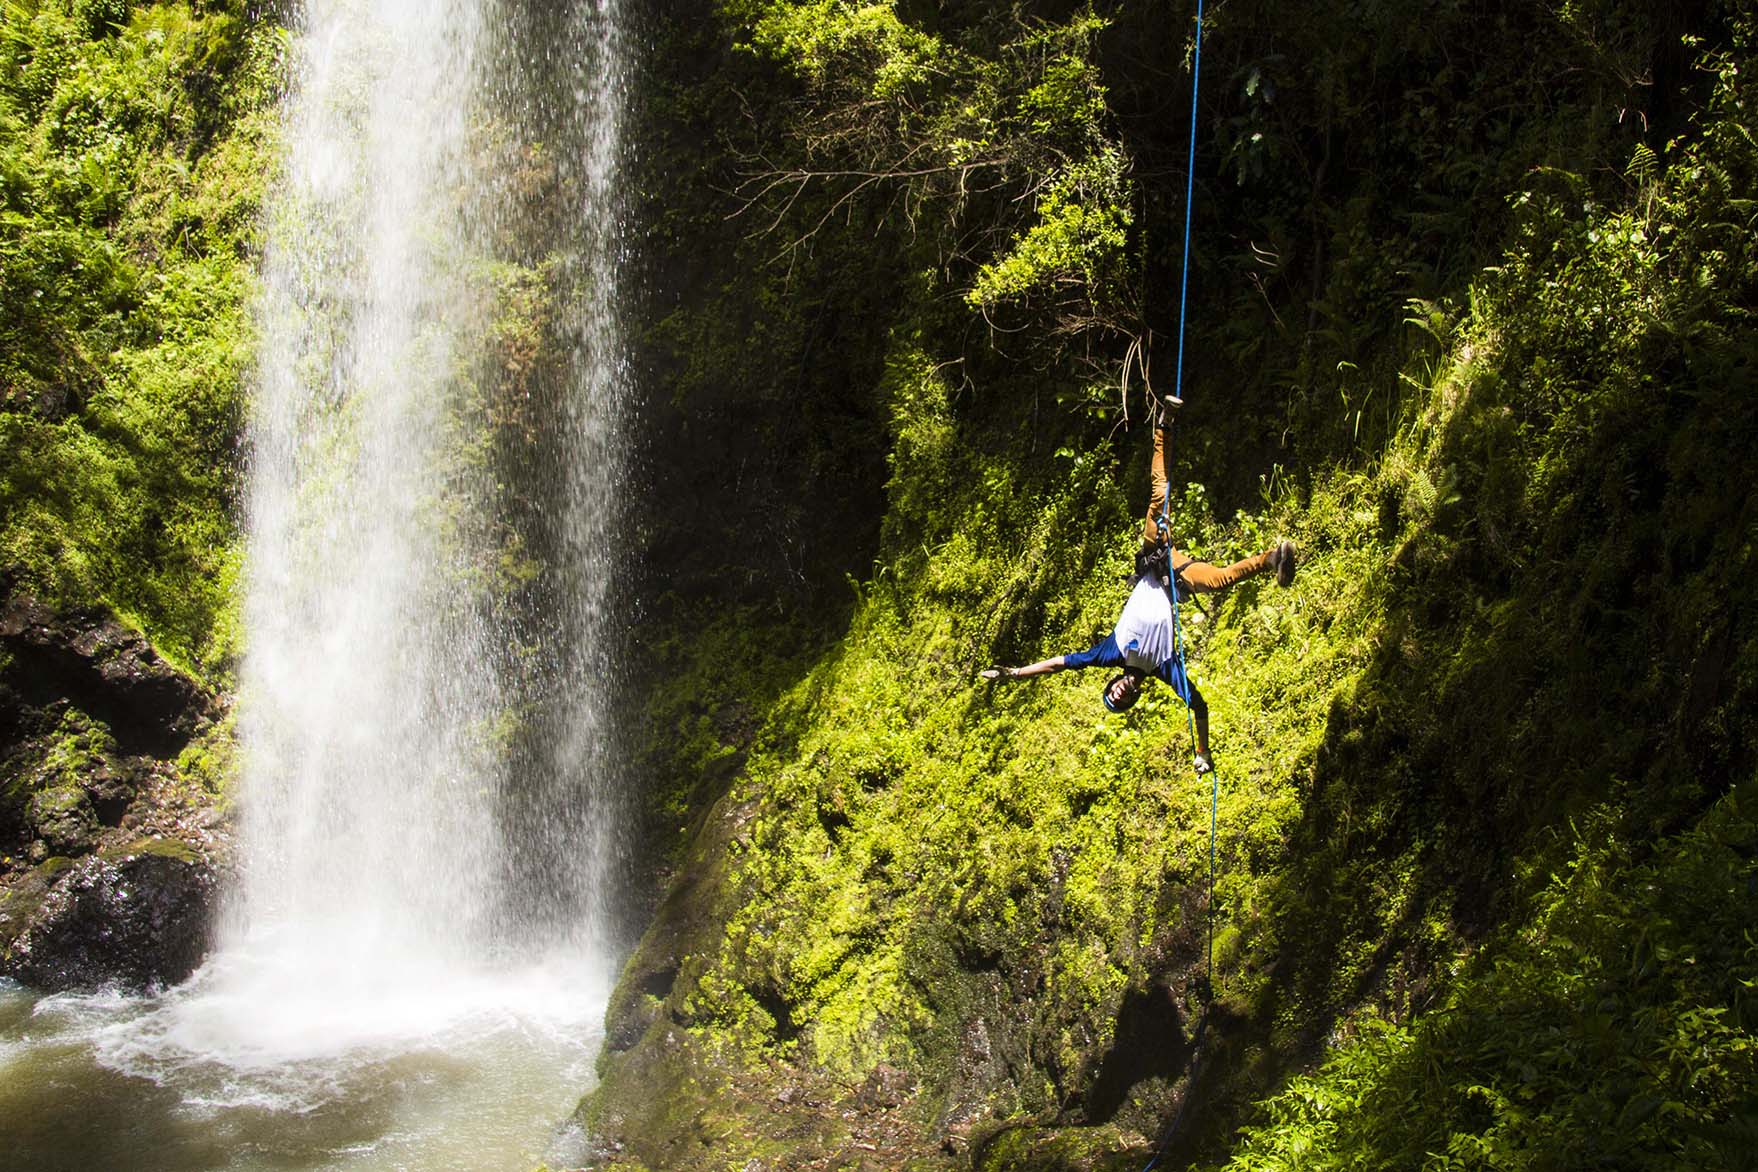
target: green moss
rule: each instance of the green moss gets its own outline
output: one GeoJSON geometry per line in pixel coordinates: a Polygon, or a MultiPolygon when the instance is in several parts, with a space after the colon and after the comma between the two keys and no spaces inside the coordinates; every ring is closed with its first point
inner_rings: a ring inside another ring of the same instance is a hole
{"type": "Polygon", "coordinates": [[[98,830],[98,822],[90,801],[83,790],[73,785],[59,785],[39,789],[30,799],[26,808],[26,817],[34,832],[57,854],[78,854],[88,848],[98,830]]]}
{"type": "Polygon", "coordinates": [[[92,720],[78,709],[68,709],[61,718],[42,760],[43,768],[47,776],[57,780],[62,784],[76,784],[80,776],[116,754],[116,743],[106,727],[92,720]]]}
{"type": "Polygon", "coordinates": [[[52,856],[36,866],[32,873],[38,879],[46,882],[51,880],[73,866],[76,860],[65,856],[52,856]]]}
{"type": "Polygon", "coordinates": [[[224,797],[230,795],[240,767],[235,710],[230,710],[222,720],[199,732],[177,757],[176,764],[180,775],[208,795],[224,797]]]}
{"type": "Polygon", "coordinates": [[[1113,1126],[1086,1128],[1043,1129],[1027,1126],[1004,1129],[982,1145],[982,1154],[976,1165],[980,1172],[1137,1172],[1154,1154],[1143,1137],[1129,1134],[1113,1126]]]}
{"type": "Polygon", "coordinates": [[[189,844],[180,840],[160,837],[143,837],[107,848],[101,852],[101,857],[108,861],[119,862],[135,856],[148,855],[166,858],[193,865],[203,863],[205,859],[189,844]]]}
{"type": "Polygon", "coordinates": [[[39,741],[29,742],[9,759],[4,785],[4,798],[11,817],[34,825],[37,816],[31,812],[39,795],[51,789],[62,795],[51,804],[58,810],[67,805],[66,793],[75,792],[89,776],[112,769],[117,746],[107,729],[76,708],[65,710],[55,729],[39,741]]]}
{"type": "Polygon", "coordinates": [[[0,360],[0,563],[18,586],[64,608],[102,603],[137,622],[171,659],[211,682],[223,681],[237,652],[235,593],[239,556],[232,518],[240,385],[252,345],[247,315],[258,202],[270,169],[269,111],[280,47],[269,31],[220,8],[167,4],[135,8],[124,22],[86,17],[49,4],[10,17],[0,62],[0,265],[4,270],[0,360]]]}
{"type": "MultiPolygon", "coordinates": [[[[1225,1160],[1242,1120],[1266,1121],[1240,1161],[1296,1164],[1305,1143],[1336,1164],[1403,1166],[1463,1135],[1455,1159],[1512,1159],[1546,1127],[1614,1132],[1629,1086],[1566,1065],[1586,1039],[1566,1023],[1577,968],[1616,971],[1618,933],[1659,932],[1665,898],[1739,887],[1744,873],[1648,870],[1633,842],[1701,856],[1680,837],[1750,765],[1753,668],[1748,527],[1755,443],[1750,305],[1758,271],[1740,195],[1758,176],[1751,140],[1736,129],[1749,27],[1698,61],[1715,85],[1687,136],[1642,165],[1640,190],[1601,183],[1610,131],[1562,144],[1540,117],[1509,126],[1495,149],[1428,136],[1496,93],[1523,110],[1541,82],[1522,62],[1484,58],[1469,98],[1410,78],[1411,61],[1441,61],[1443,33],[1310,7],[1291,20],[1250,4],[1225,19],[1286,25],[1318,65],[1312,85],[1234,46],[1239,92],[1225,98],[1227,175],[1241,184],[1207,237],[1254,241],[1253,260],[1203,245],[1195,259],[1212,304],[1196,313],[1174,522],[1183,548],[1223,562],[1293,537],[1303,554],[1293,590],[1252,579],[1188,620],[1195,672],[1213,710],[1219,794],[1192,776],[1182,706],[1158,688],[1123,720],[1102,714],[1094,682],[1061,677],[990,689],[975,672],[1082,647],[1105,631],[1121,602],[1147,445],[1140,430],[1116,439],[1118,346],[1099,381],[1007,334],[985,354],[947,307],[999,254],[971,242],[1028,241],[1010,297],[1080,262],[1078,200],[1034,228],[975,200],[943,221],[911,221],[959,261],[922,267],[887,317],[880,395],[890,448],[885,517],[872,570],[855,575],[847,625],[751,694],[748,737],[721,735],[713,683],[691,678],[663,698],[678,804],[676,825],[693,828],[670,909],[631,965],[631,980],[674,974],[641,1008],[648,1035],[606,1066],[602,1100],[642,1118],[689,1119],[709,1083],[632,1079],[675,1036],[714,1078],[830,1077],[849,1088],[894,1065],[920,1080],[910,1116],[921,1131],[1095,1113],[1093,1086],[1144,1041],[1125,1008],[1148,991],[1176,1007],[1161,1052],[1191,1036],[1214,927],[1215,1034],[1177,1158],[1225,1160]],[[1319,119],[1409,100],[1452,113],[1341,143],[1319,119]],[[1322,140],[1353,153],[1346,195],[1319,190],[1292,160],[1322,140]],[[1507,1091],[1524,1077],[1512,1043],[1559,1028],[1533,1103],[1507,1091]],[[1450,1080],[1433,1109],[1394,1093],[1419,1053],[1450,1080]],[[1582,867],[1604,876],[1606,896],[1558,876],[1582,867]],[[1448,191],[1431,212],[1409,210],[1410,190],[1448,191]],[[1290,1082],[1338,1041],[1337,1067],[1290,1082]],[[1300,252],[1293,276],[1266,241],[1300,252]],[[1592,943],[1543,943],[1591,927],[1592,943]]],[[[1649,1147],[1709,1158],[1714,1144],[1691,1129],[1738,1131],[1750,1034],[1730,952],[1694,935],[1682,951],[1713,956],[1714,980],[1654,985],[1615,1012],[1645,1046],[1697,1039],[1711,1086],[1690,1126],[1634,1121],[1649,1147]]],[[[871,111],[875,68],[909,47],[883,30],[908,16],[839,6],[746,4],[734,14],[800,34],[755,42],[794,67],[815,101],[871,111]]],[[[1002,1166],[1066,1166],[1118,1156],[1164,1125],[1186,1066],[1139,1076],[1104,1128],[1022,1129],[992,1149],[1002,1166]]],[[[934,51],[964,63],[1010,34],[941,14],[934,51]]],[[[1460,14],[1461,27],[1574,56],[1578,26],[1485,25],[1460,14]]],[[[945,142],[917,120],[970,77],[947,75],[906,111],[885,106],[925,157],[945,142]]],[[[1064,53],[1027,87],[1064,109],[1083,91],[1064,53]]],[[[1733,899],[1703,931],[1743,940],[1750,902],[1733,899]]],[[[1594,83],[1560,98],[1576,127],[1608,92],[1594,83]]],[[[1166,233],[1167,203],[1148,188],[1133,226],[1166,233]]],[[[807,159],[836,134],[796,110],[807,159]]],[[[1117,6],[1116,25],[1166,35],[1147,15],[1117,6]]],[[[739,615],[704,635],[737,655],[739,615]]],[[[1157,236],[1137,245],[1162,272],[1177,265],[1157,236]]],[[[1126,65],[1100,78],[1108,102],[1132,85],[1126,65]]],[[[789,1122],[734,1135],[753,1152],[789,1122]]],[[[1082,344],[1102,351],[1103,315],[1092,316],[1082,344]]],[[[1655,30],[1627,6],[1608,6],[1644,36],[1655,30]]],[[[835,1109],[869,1111],[846,1089],[835,1109]]]]}

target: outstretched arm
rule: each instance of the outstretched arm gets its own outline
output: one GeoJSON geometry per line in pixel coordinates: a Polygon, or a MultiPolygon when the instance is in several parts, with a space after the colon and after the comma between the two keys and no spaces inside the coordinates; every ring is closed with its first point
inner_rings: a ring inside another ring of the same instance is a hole
{"type": "Polygon", "coordinates": [[[992,667],[981,672],[980,677],[991,680],[1004,679],[1015,679],[1057,672],[1065,667],[1066,656],[1059,655],[1042,661],[1016,668],[1001,666],[992,667]]]}

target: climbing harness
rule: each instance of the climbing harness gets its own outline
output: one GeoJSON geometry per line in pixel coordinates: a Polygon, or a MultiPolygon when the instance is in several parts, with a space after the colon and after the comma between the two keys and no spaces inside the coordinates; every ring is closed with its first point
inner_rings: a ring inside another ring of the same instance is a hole
{"type": "MultiPolygon", "coordinates": [[[[1193,1037],[1191,1062],[1182,1103],[1142,1172],[1151,1172],[1176,1135],[1193,1096],[1213,1000],[1214,892],[1219,775],[1211,765],[1211,818],[1209,832],[1210,851],[1206,901],[1207,945],[1203,1008],[1193,1037]]],[[[1187,160],[1187,189],[1179,309],[1178,341],[1173,402],[1182,404],[1182,379],[1186,322],[1192,210],[1194,202],[1194,176],[1202,35],[1203,3],[1197,0],[1195,22],[1190,132],[1187,160]]],[[[1160,548],[1167,550],[1167,577],[1163,580],[1172,604],[1176,652],[1182,665],[1185,653],[1179,609],[1180,591],[1171,584],[1175,577],[1170,556],[1170,479],[1168,475],[1159,523],[1160,548]]],[[[1193,752],[1196,742],[1194,711],[1186,700],[1193,752]]],[[[1170,440],[1173,433],[1168,428],[1166,458],[1168,468],[1171,464],[1170,440]]]]}
{"type": "MultiPolygon", "coordinates": [[[[1194,594],[1180,572],[1182,567],[1174,566],[1168,541],[1160,540],[1136,554],[1134,572],[1126,577],[1127,584],[1132,588],[1144,578],[1150,578],[1164,586],[1171,586],[1176,592],[1177,600],[1182,603],[1194,602],[1194,594]]],[[[1165,515],[1163,511],[1160,523],[1164,532],[1165,515]]]]}

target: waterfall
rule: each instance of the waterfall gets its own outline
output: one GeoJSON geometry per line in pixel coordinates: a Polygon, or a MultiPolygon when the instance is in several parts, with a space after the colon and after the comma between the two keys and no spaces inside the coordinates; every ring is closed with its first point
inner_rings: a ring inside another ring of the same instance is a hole
{"type": "Polygon", "coordinates": [[[624,36],[613,0],[308,0],[290,47],[293,83],[283,102],[281,167],[267,199],[258,363],[247,429],[245,653],[239,676],[238,856],[215,949],[189,982],[149,996],[6,994],[7,1057],[65,1106],[29,1123],[39,1153],[78,1144],[143,1168],[511,1171],[579,1161],[578,1134],[552,1131],[589,1087],[615,951],[612,890],[622,869],[620,759],[610,712],[618,675],[616,592],[627,408],[618,316],[624,36]]]}
{"type": "Polygon", "coordinates": [[[247,648],[240,681],[241,869],[227,906],[221,952],[261,957],[290,995],[334,1004],[397,998],[562,951],[602,963],[617,836],[615,759],[606,709],[616,669],[607,610],[614,573],[624,381],[616,330],[617,224],[613,178],[620,142],[621,63],[614,7],[461,0],[309,0],[286,110],[284,172],[269,205],[259,377],[249,429],[247,648]]]}

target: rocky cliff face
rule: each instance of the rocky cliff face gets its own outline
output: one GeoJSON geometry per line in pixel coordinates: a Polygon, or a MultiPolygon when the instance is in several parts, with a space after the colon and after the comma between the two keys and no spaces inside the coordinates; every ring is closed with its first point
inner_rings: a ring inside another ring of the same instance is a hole
{"type": "Polygon", "coordinates": [[[235,524],[241,388],[250,359],[252,269],[260,253],[259,200],[273,164],[274,100],[282,85],[283,42],[274,21],[244,3],[79,2],[8,9],[0,58],[0,196],[6,218],[0,255],[0,971],[48,987],[175,980],[195,963],[223,840],[214,803],[230,761],[230,724],[221,698],[238,650],[234,592],[243,555],[235,524]]]}
{"type": "Polygon", "coordinates": [[[0,971],[36,987],[56,990],[114,984],[135,988],[176,982],[191,973],[201,958],[226,843],[217,790],[221,758],[230,751],[226,704],[161,658],[144,637],[101,610],[61,614],[16,593],[0,607],[0,971]]]}
{"type": "MultiPolygon", "coordinates": [[[[606,1166],[1140,1168],[1169,1131],[1164,1166],[1409,1167],[1435,1160],[1718,1166],[1708,1138],[1747,1126],[1757,1025],[1742,983],[1753,916],[1754,636],[1752,509],[1758,260],[1751,233],[1750,16],[1733,4],[1592,2],[1562,11],[1431,5],[1417,22],[1396,6],[1240,1],[1211,12],[1198,129],[1192,292],[1172,521],[1182,550],[1223,562],[1292,537],[1306,554],[1291,590],[1245,581],[1186,630],[1214,719],[1219,793],[1192,776],[1185,712],[1162,688],[1119,719],[1069,675],[987,688],[976,672],[1086,647],[1115,621],[1146,491],[1141,384],[1173,382],[1187,161],[1189,12],[1123,0],[1066,21],[1067,6],[826,5],[760,0],[657,28],[651,149],[676,271],[656,267],[648,366],[685,422],[648,416],[660,468],[698,432],[737,452],[769,452],[813,524],[687,509],[693,576],[667,578],[640,631],[654,669],[646,765],[669,883],[611,1003],[600,1084],[580,1111],[606,1166]],[[850,587],[728,609],[727,579],[759,594],[793,564],[848,575],[850,587]],[[701,171],[749,201],[675,189],[667,178],[701,171]],[[871,523],[823,534],[838,492],[871,523]],[[764,444],[763,410],[786,417],[788,443],[764,444]],[[772,534],[787,535],[786,558],[755,558],[772,534]]],[[[699,496],[738,514],[755,473],[713,457],[683,467],[699,496]]]]}

